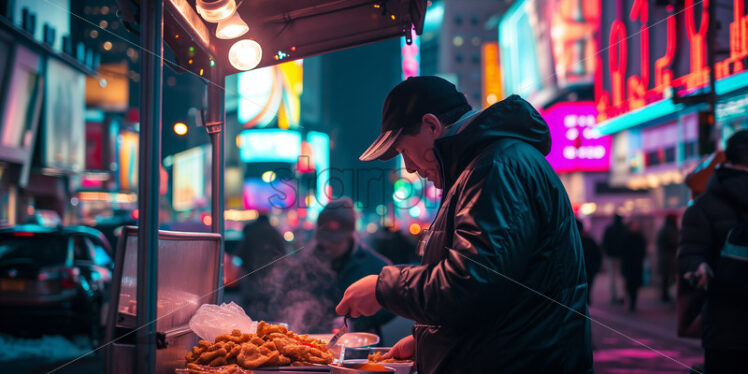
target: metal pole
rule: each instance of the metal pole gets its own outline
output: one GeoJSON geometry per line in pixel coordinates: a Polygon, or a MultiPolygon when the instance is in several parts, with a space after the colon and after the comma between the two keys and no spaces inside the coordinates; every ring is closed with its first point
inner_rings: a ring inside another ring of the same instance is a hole
{"type": "Polygon", "coordinates": [[[210,136],[212,153],[211,164],[211,228],[213,233],[221,234],[220,249],[219,248],[218,294],[217,302],[221,303],[223,299],[224,247],[224,155],[225,140],[224,136],[225,112],[224,108],[225,92],[224,88],[225,78],[223,68],[219,64],[211,69],[210,81],[207,88],[207,113],[206,128],[210,136]]]}
{"type": "Polygon", "coordinates": [[[161,130],[163,51],[163,0],[142,0],[140,9],[141,45],[146,52],[141,55],[140,130],[139,136],[138,231],[137,312],[136,360],[133,366],[137,373],[149,374],[155,372],[156,338],[156,316],[158,263],[159,189],[161,146],[161,130]]]}

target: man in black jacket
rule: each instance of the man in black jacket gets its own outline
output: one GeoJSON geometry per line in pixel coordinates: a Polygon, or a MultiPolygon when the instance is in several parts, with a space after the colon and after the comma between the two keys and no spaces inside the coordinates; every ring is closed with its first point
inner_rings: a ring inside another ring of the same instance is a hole
{"type": "Polygon", "coordinates": [[[418,373],[587,373],[593,371],[586,303],[587,287],[580,238],[573,213],[563,185],[543,156],[549,152],[551,141],[547,124],[532,106],[517,96],[512,96],[480,112],[473,112],[463,96],[451,83],[436,77],[415,77],[400,83],[389,93],[383,108],[382,134],[360,158],[365,161],[391,158],[401,153],[409,172],[418,172],[444,191],[440,208],[434,221],[419,243],[424,258],[419,266],[385,266],[378,276],[365,277],[349,287],[336,310],[339,314],[370,315],[382,308],[416,322],[412,336],[404,338],[391,350],[394,357],[415,357],[418,373]]]}
{"type": "MultiPolygon", "coordinates": [[[[748,373],[748,294],[743,290],[731,289],[710,285],[710,281],[716,272],[725,271],[715,266],[720,256],[729,231],[748,219],[748,130],[743,130],[733,135],[727,142],[726,156],[727,162],[718,166],[708,183],[706,192],[697,198],[685,212],[682,221],[681,237],[677,256],[680,275],[692,280],[697,286],[706,289],[706,300],[702,314],[702,344],[705,349],[705,371],[710,374],[721,373],[748,373]]],[[[719,277],[745,277],[745,274],[723,274],[719,277]]]]}

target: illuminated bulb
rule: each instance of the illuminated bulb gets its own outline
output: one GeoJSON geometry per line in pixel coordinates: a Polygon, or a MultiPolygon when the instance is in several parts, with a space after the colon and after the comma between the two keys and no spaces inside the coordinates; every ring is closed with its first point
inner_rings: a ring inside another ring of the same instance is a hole
{"type": "Polygon", "coordinates": [[[196,0],[196,7],[197,11],[207,22],[217,23],[232,16],[237,9],[235,0],[196,0]]]}
{"type": "Polygon", "coordinates": [[[290,231],[286,231],[283,236],[286,241],[290,242],[294,240],[294,236],[293,232],[290,231]]]}
{"type": "Polygon", "coordinates": [[[255,67],[260,63],[262,56],[262,47],[254,40],[245,39],[236,42],[231,47],[229,51],[229,60],[232,66],[239,70],[246,71],[244,70],[249,70],[255,67]]]}
{"type": "Polygon", "coordinates": [[[276,178],[276,173],[272,171],[267,171],[262,174],[262,180],[267,183],[269,183],[273,182],[276,178]]]}
{"type": "Polygon", "coordinates": [[[243,35],[249,31],[249,27],[241,18],[237,12],[234,15],[227,19],[220,22],[219,23],[216,30],[216,36],[220,39],[234,39],[239,37],[243,35]]]}
{"type": "Polygon", "coordinates": [[[176,124],[175,122],[173,129],[176,134],[181,136],[186,134],[188,132],[188,128],[185,124],[181,122],[177,122],[176,124]]]}

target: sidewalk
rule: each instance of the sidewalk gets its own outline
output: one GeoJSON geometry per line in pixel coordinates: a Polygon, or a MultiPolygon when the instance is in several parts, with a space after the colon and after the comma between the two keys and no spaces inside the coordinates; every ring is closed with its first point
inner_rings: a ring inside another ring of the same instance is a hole
{"type": "Polygon", "coordinates": [[[677,337],[676,330],[677,325],[674,302],[664,303],[660,301],[659,288],[651,286],[640,289],[637,311],[631,314],[626,305],[612,305],[609,301],[607,274],[601,274],[596,278],[592,295],[592,303],[589,308],[592,328],[592,337],[594,349],[595,373],[599,374],[638,373],[689,373],[688,367],[696,363],[703,362],[703,352],[698,339],[685,339],[677,337]]]}

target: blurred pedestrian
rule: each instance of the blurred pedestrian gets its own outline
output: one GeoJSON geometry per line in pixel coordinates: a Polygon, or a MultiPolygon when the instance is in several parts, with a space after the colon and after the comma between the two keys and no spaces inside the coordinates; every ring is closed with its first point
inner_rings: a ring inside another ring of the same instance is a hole
{"type": "MultiPolygon", "coordinates": [[[[356,217],[351,198],[344,197],[330,201],[320,213],[317,219],[317,225],[310,251],[302,251],[298,260],[288,271],[281,296],[284,307],[279,313],[282,319],[292,327],[307,333],[329,333],[332,329],[342,326],[342,320],[337,318],[334,307],[346,288],[359,279],[365,276],[379,273],[383,267],[392,264],[386,258],[376,253],[361,242],[355,233],[356,217]]],[[[370,332],[381,335],[381,326],[395,316],[385,311],[381,311],[373,316],[352,318],[349,324],[349,331],[370,332]]]]}
{"type": "Polygon", "coordinates": [[[273,267],[268,265],[286,254],[286,243],[276,228],[271,225],[267,215],[261,213],[256,220],[245,225],[243,229],[243,239],[239,246],[238,255],[242,261],[242,268],[247,275],[240,282],[240,290],[244,307],[250,317],[256,320],[274,320],[271,301],[274,296],[276,285],[276,278],[273,267]]]}
{"type": "Polygon", "coordinates": [[[339,314],[370,315],[383,308],[416,322],[412,335],[400,340],[386,356],[415,359],[418,373],[592,373],[590,330],[586,302],[587,284],[580,238],[576,227],[572,208],[562,183],[545,158],[550,151],[551,141],[548,125],[534,108],[519,96],[513,95],[481,111],[472,111],[463,93],[458,92],[453,84],[438,76],[410,77],[391,90],[385,101],[381,133],[360,158],[364,161],[387,160],[401,154],[407,170],[428,179],[445,192],[435,220],[422,236],[418,246],[423,258],[420,265],[386,266],[379,274],[362,278],[347,289],[336,310],[339,314]],[[555,303],[537,295],[552,295],[555,303]]]}
{"type": "Polygon", "coordinates": [[[658,232],[656,240],[658,259],[658,268],[662,282],[661,285],[661,302],[669,302],[671,299],[669,289],[674,279],[676,272],[676,264],[675,258],[678,244],[679,232],[677,221],[677,216],[673,214],[666,215],[665,222],[658,232]]]}
{"type": "Polygon", "coordinates": [[[582,247],[584,254],[586,269],[588,288],[587,300],[588,304],[591,304],[591,296],[593,288],[594,280],[600,268],[602,260],[602,255],[601,250],[595,240],[585,231],[583,222],[577,219],[577,225],[581,238],[582,247]]]}
{"type": "Polygon", "coordinates": [[[705,372],[710,374],[731,373],[748,373],[748,292],[748,213],[748,130],[741,130],[728,139],[725,153],[726,162],[718,166],[708,183],[706,192],[697,198],[685,212],[682,221],[682,230],[678,253],[679,274],[695,286],[706,291],[706,298],[702,315],[702,345],[705,350],[705,372]]]}
{"type": "Polygon", "coordinates": [[[605,256],[605,267],[608,274],[610,300],[611,304],[623,304],[623,299],[619,296],[619,275],[621,264],[621,255],[625,249],[624,244],[626,238],[628,234],[628,230],[624,224],[621,216],[617,214],[614,216],[612,224],[605,228],[602,245],[605,256]]]}
{"type": "Polygon", "coordinates": [[[626,291],[629,301],[629,312],[635,312],[637,304],[638,294],[639,289],[642,285],[644,266],[644,260],[646,253],[647,242],[641,231],[640,225],[637,220],[631,221],[627,235],[624,240],[624,249],[621,256],[621,269],[625,284],[626,291]]]}

